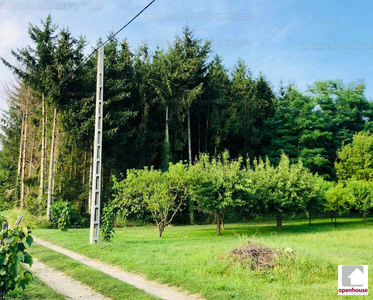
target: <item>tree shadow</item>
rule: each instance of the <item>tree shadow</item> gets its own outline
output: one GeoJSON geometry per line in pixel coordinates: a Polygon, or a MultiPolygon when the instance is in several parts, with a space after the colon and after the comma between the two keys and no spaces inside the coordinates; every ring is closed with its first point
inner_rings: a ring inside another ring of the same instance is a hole
{"type": "MultiPolygon", "coordinates": [[[[372,228],[373,224],[369,222],[367,226],[361,219],[352,220],[350,218],[346,220],[342,219],[337,219],[337,225],[326,219],[316,219],[313,224],[309,225],[307,220],[284,221],[283,226],[283,232],[278,232],[275,221],[271,222],[256,223],[230,224],[225,224],[226,230],[222,232],[221,237],[229,237],[243,235],[251,236],[252,235],[259,234],[262,236],[267,236],[276,234],[281,235],[286,235],[290,234],[295,235],[300,235],[312,233],[320,233],[336,231],[346,231],[366,229],[372,228]]],[[[197,234],[192,229],[190,232],[190,238],[201,237],[211,237],[216,236],[216,228],[210,226],[207,228],[198,228],[197,234]]]]}

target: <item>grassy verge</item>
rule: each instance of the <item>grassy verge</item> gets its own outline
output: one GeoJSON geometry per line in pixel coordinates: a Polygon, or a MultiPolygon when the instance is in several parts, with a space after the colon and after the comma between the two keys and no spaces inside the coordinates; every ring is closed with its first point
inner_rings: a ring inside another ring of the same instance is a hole
{"type": "MultiPolygon", "coordinates": [[[[38,223],[42,221],[41,217],[34,216],[27,211],[26,210],[22,210],[18,208],[13,209],[5,211],[0,211],[0,215],[4,216],[7,220],[10,226],[14,225],[19,215],[22,214],[23,216],[20,226],[25,226],[29,223],[33,223],[34,224],[38,223]]],[[[46,216],[45,219],[46,221],[46,216]]]]}
{"type": "Polygon", "coordinates": [[[42,299],[47,300],[65,300],[66,298],[52,289],[44,283],[37,278],[35,276],[34,279],[25,289],[26,290],[18,289],[8,294],[6,299],[9,300],[11,299],[28,300],[42,299]]]}
{"type": "MultiPolygon", "coordinates": [[[[113,243],[102,243],[90,246],[88,242],[89,231],[85,229],[77,229],[64,232],[56,230],[35,230],[35,235],[82,254],[115,265],[132,272],[145,274],[149,279],[181,287],[192,293],[198,293],[209,299],[343,299],[343,296],[337,297],[337,264],[364,264],[373,265],[373,227],[370,223],[367,227],[360,219],[340,219],[336,228],[326,219],[313,220],[313,226],[308,226],[307,220],[287,221],[284,225],[284,232],[278,233],[273,223],[228,224],[222,236],[215,236],[215,226],[191,226],[167,227],[162,239],[157,238],[157,229],[152,227],[144,227],[117,229],[113,243]],[[248,240],[280,249],[290,247],[298,252],[297,258],[269,271],[258,272],[232,261],[226,257],[226,253],[248,240]]],[[[369,284],[373,285],[371,273],[369,284]]]]}
{"type": "Polygon", "coordinates": [[[128,284],[124,283],[105,274],[82,264],[64,255],[34,243],[30,249],[31,254],[47,265],[63,272],[67,275],[93,288],[95,291],[115,300],[120,300],[124,299],[133,300],[155,300],[156,298],[128,284]]]}

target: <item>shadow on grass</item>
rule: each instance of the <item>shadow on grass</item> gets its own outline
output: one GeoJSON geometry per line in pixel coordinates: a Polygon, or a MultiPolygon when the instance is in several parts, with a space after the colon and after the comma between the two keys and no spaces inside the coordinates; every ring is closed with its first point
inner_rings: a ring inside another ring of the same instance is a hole
{"type": "MultiPolygon", "coordinates": [[[[258,224],[252,224],[248,223],[242,224],[226,224],[226,230],[222,232],[221,237],[230,237],[243,234],[251,236],[251,235],[258,234],[266,236],[267,235],[280,234],[278,235],[287,234],[294,234],[299,235],[313,233],[317,233],[337,231],[346,231],[366,229],[372,228],[373,224],[369,222],[367,226],[361,219],[349,219],[345,220],[337,220],[337,226],[326,219],[315,220],[313,224],[309,225],[307,220],[301,222],[298,220],[294,220],[284,221],[283,226],[283,232],[278,232],[276,225],[269,222],[258,224]]],[[[197,230],[190,230],[189,236],[190,238],[211,237],[216,237],[216,228],[211,225],[202,229],[199,225],[198,230],[197,230]]],[[[165,233],[164,238],[172,238],[171,235],[177,232],[165,233]]],[[[183,233],[187,231],[189,226],[183,226],[183,233]]],[[[191,229],[195,226],[190,226],[191,229]]],[[[175,228],[181,228],[180,226],[175,228]]]]}

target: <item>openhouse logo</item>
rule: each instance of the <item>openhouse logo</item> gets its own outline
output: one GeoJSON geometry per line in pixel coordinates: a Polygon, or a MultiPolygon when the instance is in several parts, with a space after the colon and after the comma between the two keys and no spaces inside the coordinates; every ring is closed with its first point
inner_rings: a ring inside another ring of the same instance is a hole
{"type": "Polygon", "coordinates": [[[338,295],[368,295],[368,265],[338,265],[338,295]]]}

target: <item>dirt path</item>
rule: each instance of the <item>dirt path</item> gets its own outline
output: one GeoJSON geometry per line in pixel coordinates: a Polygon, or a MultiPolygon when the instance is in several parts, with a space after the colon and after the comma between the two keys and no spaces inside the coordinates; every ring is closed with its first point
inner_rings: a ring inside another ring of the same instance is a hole
{"type": "Polygon", "coordinates": [[[89,287],[85,285],[78,281],[72,279],[61,272],[51,268],[34,258],[33,260],[33,264],[31,268],[32,273],[49,286],[56,291],[61,294],[72,300],[84,300],[88,299],[93,300],[111,300],[102,295],[97,293],[89,287]]]}
{"type": "Polygon", "coordinates": [[[168,300],[196,300],[194,299],[205,300],[202,298],[198,297],[198,295],[187,295],[186,293],[180,292],[175,288],[152,281],[146,280],[144,277],[121,270],[117,267],[100,262],[61,247],[34,237],[34,241],[39,244],[50,249],[63,254],[77,261],[122,281],[134,286],[139,289],[143,290],[148,293],[152,295],[161,299],[168,300]]]}

